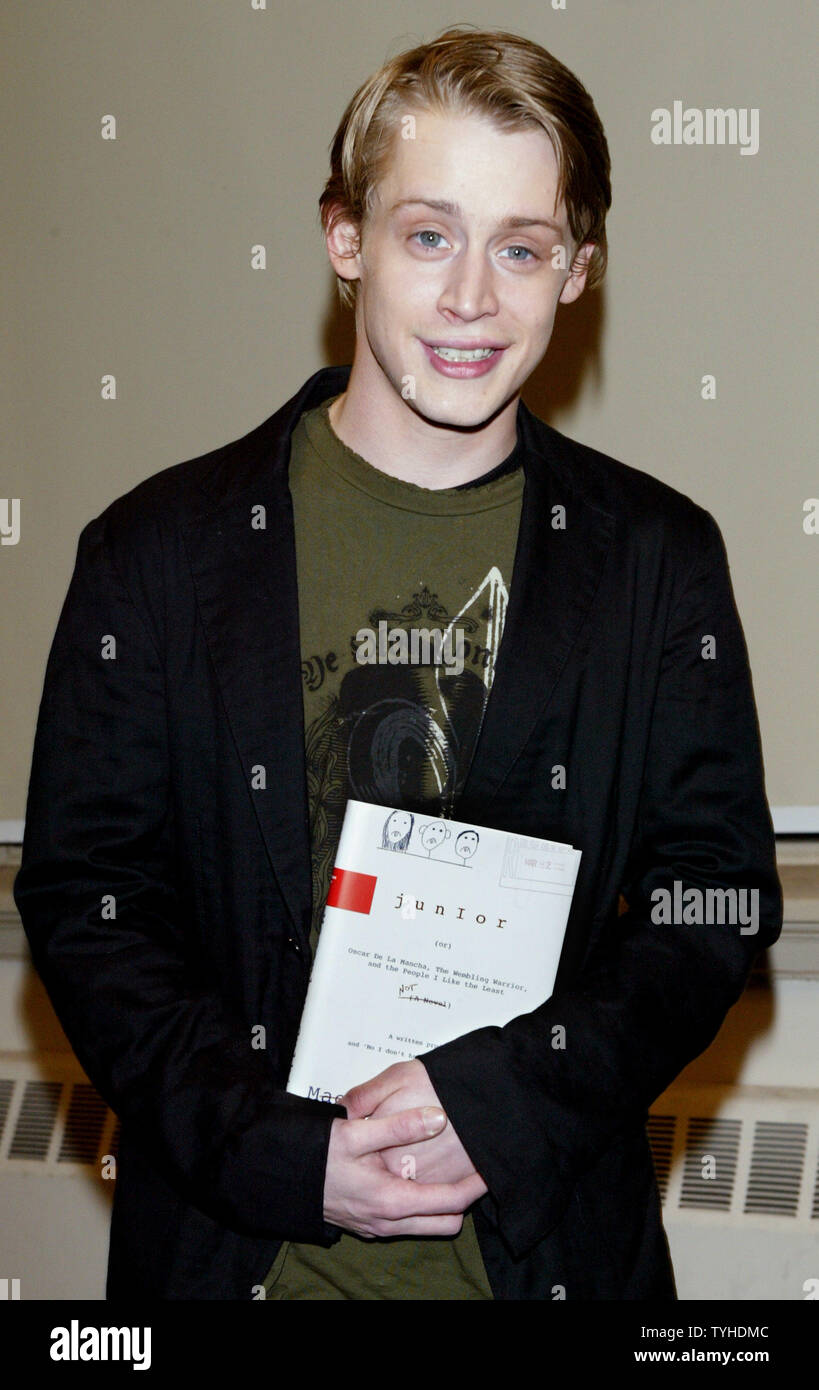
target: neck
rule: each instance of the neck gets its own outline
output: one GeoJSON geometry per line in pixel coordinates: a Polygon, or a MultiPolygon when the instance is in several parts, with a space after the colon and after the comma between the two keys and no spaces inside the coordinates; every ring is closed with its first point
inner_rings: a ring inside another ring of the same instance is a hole
{"type": "Polygon", "coordinates": [[[484,475],[508,457],[516,445],[517,395],[494,417],[479,429],[466,429],[434,423],[422,417],[401,399],[376,363],[368,370],[356,353],[346,391],[330,406],[329,417],[334,433],[351,449],[385,474],[426,488],[437,489],[456,487],[484,475]]]}

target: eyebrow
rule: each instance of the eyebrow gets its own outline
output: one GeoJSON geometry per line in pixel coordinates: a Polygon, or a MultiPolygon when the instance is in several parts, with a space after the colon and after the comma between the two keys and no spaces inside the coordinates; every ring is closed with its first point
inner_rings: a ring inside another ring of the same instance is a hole
{"type": "MultiPolygon", "coordinates": [[[[463,211],[459,204],[446,200],[437,200],[414,196],[402,199],[391,205],[387,212],[391,214],[403,207],[409,205],[422,205],[442,212],[451,216],[463,219],[463,211]]],[[[515,228],[531,226],[546,226],[562,235],[563,229],[555,220],[546,218],[534,218],[511,215],[502,220],[498,225],[502,228],[515,228]]]]}

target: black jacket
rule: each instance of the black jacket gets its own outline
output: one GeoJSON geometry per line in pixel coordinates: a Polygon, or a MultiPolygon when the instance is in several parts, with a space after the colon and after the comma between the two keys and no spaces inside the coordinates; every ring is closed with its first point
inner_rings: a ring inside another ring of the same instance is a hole
{"type": "MultiPolygon", "coordinates": [[[[284,1238],[330,1245],[341,1233],[323,1221],[322,1192],[331,1121],[344,1109],[283,1092],[309,975],[311,884],[293,517],[287,478],[290,436],[302,412],[346,387],[349,367],[319,370],[277,413],[240,440],[151,476],[85,526],[48,662],[34,748],[22,861],[13,890],[37,967],[84,1070],[123,1122],[110,1243],[109,1298],[252,1299],[284,1238]]],[[[782,903],[747,656],[720,531],[709,513],[664,483],[560,435],[519,404],[526,486],[506,623],[480,740],[454,817],[574,844],[583,854],[554,996],[502,1028],[482,1028],[423,1056],[434,1087],[489,1191],[473,1210],[483,1257],[496,1298],[643,1299],[675,1297],[645,1125],[648,1106],[709,1042],[743,989],[754,955],[780,932],[782,903]],[[655,923],[651,891],[677,882],[688,888],[758,890],[758,927],[655,923]]]]}

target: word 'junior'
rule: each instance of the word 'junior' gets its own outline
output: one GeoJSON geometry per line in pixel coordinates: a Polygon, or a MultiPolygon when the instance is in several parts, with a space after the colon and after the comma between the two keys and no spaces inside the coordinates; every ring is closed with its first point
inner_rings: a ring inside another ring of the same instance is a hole
{"type": "MultiPolygon", "coordinates": [[[[403,916],[412,919],[417,913],[425,910],[425,904],[423,900],[414,899],[403,893],[399,893],[393,909],[401,911],[403,916]]],[[[433,915],[446,915],[446,907],[441,904],[435,904],[433,915]]],[[[482,925],[486,923],[486,915],[478,913],[474,918],[476,923],[482,925]]],[[[457,920],[464,920],[465,907],[460,906],[455,913],[457,920]]],[[[507,919],[499,918],[495,926],[502,929],[507,923],[507,919]]]]}

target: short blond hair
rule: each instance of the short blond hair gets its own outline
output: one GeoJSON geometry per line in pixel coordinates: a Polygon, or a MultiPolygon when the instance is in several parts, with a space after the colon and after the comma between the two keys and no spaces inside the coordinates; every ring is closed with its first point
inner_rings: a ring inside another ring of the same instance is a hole
{"type": "MultiPolygon", "coordinates": [[[[570,231],[578,247],[592,241],[586,285],[593,289],[602,282],[607,264],[606,215],[611,205],[610,158],[604,130],[591,97],[575,75],[546,50],[528,39],[506,32],[460,25],[447,29],[435,40],[408,50],[389,60],[356,91],[345,111],[331,144],[331,171],[318,203],[325,233],[341,218],[351,218],[361,231],[386,167],[401,118],[411,111],[486,116],[506,132],[541,128],[551,141],[558,167],[557,201],[565,204],[570,231]]],[[[349,308],[355,304],[358,282],[337,277],[340,299],[349,308]]]]}

